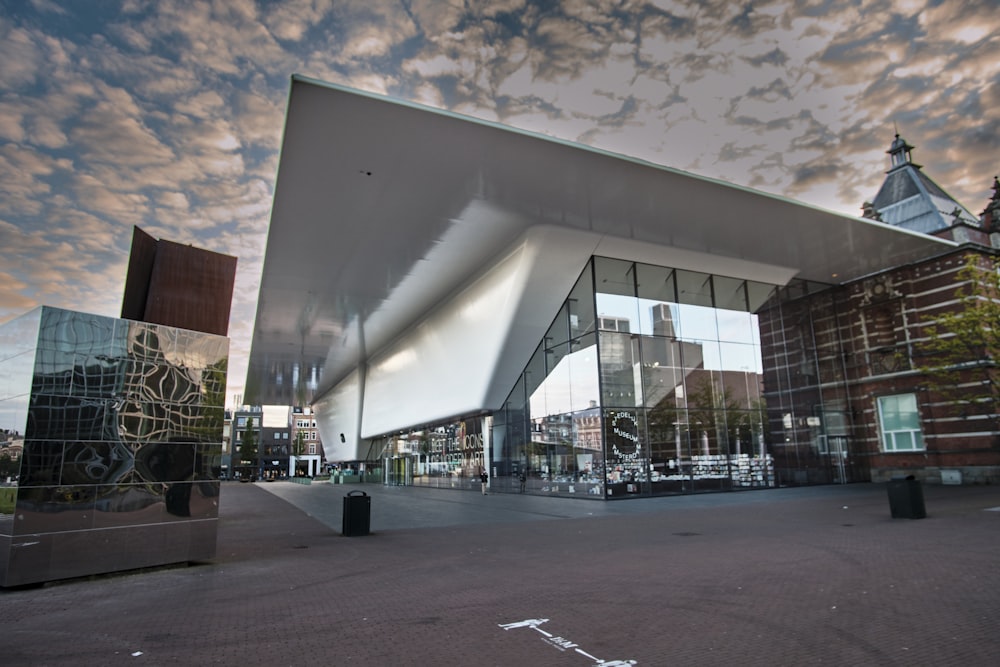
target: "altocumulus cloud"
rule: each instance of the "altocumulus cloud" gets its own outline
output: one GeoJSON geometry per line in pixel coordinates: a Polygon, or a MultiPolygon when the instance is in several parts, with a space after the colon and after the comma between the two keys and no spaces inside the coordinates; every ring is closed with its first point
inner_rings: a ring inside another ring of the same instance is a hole
{"type": "Polygon", "coordinates": [[[895,122],[934,178],[975,211],[986,203],[1000,139],[1000,40],[994,0],[766,0],[738,5],[723,0],[593,2],[324,0],[197,2],[174,0],[110,0],[60,4],[39,0],[5,4],[0,19],[0,320],[42,303],[116,315],[133,223],[158,236],[240,257],[231,328],[233,356],[230,393],[240,393],[250,338],[289,76],[297,73],[510,124],[856,214],[880,183],[895,122]]]}

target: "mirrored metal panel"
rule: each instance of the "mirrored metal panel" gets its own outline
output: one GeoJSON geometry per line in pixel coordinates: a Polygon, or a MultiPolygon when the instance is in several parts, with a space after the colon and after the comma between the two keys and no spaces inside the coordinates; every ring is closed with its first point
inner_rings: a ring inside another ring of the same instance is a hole
{"type": "Polygon", "coordinates": [[[4,418],[3,428],[21,449],[17,469],[6,492],[0,486],[0,585],[6,586],[209,557],[214,554],[219,488],[217,479],[221,457],[228,344],[226,337],[45,307],[0,328],[0,411],[4,418]]]}

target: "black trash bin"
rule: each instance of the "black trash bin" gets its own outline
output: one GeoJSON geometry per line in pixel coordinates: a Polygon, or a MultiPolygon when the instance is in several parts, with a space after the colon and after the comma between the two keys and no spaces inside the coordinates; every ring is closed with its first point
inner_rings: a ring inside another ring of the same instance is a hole
{"type": "Polygon", "coordinates": [[[905,478],[893,478],[887,484],[891,516],[895,518],[922,519],[926,517],[926,513],[921,483],[911,475],[905,478]]]}
{"type": "Polygon", "coordinates": [[[370,505],[371,498],[364,491],[354,490],[345,495],[343,502],[342,535],[347,536],[364,536],[370,533],[370,505]]]}

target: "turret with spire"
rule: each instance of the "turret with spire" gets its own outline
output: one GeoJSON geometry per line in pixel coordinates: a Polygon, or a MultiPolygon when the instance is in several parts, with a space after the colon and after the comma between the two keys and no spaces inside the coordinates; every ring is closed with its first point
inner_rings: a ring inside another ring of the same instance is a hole
{"type": "Polygon", "coordinates": [[[890,167],[882,184],[874,199],[863,206],[863,217],[879,221],[913,231],[925,233],[962,242],[969,241],[984,242],[983,231],[977,218],[922,171],[922,165],[913,162],[912,152],[915,147],[907,142],[897,131],[887,153],[890,158],[890,167]]]}
{"type": "Polygon", "coordinates": [[[910,164],[919,170],[922,166],[912,162],[912,151],[915,146],[908,144],[905,139],[901,138],[898,132],[897,132],[889,150],[885,152],[890,155],[891,170],[910,164]]]}
{"type": "Polygon", "coordinates": [[[1000,232],[1000,181],[996,175],[992,187],[993,193],[992,198],[983,211],[980,217],[982,226],[987,232],[992,233],[1000,232]]]}

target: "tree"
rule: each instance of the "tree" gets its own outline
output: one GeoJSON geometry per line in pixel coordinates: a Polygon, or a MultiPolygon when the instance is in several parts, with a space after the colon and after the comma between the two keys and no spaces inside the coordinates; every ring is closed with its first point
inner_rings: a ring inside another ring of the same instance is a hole
{"type": "Polygon", "coordinates": [[[731,439],[735,436],[735,424],[730,424],[725,421],[726,416],[737,416],[741,411],[739,405],[732,396],[732,392],[722,384],[720,377],[709,375],[698,380],[693,380],[688,399],[688,419],[691,426],[691,437],[699,439],[692,443],[692,449],[702,454],[709,454],[714,446],[718,454],[730,454],[731,439]],[[706,435],[709,451],[697,451],[702,449],[701,438],[706,435]]]}
{"type": "Polygon", "coordinates": [[[17,471],[17,467],[14,462],[9,453],[7,451],[0,453],[0,478],[5,478],[8,476],[12,475],[17,471]]]}
{"type": "Polygon", "coordinates": [[[297,431],[293,445],[292,452],[294,456],[301,456],[305,454],[306,446],[304,433],[301,431],[297,431]]]}
{"type": "Polygon", "coordinates": [[[966,256],[966,263],[956,276],[958,287],[955,291],[957,306],[947,311],[925,318],[924,339],[918,346],[918,350],[926,360],[920,369],[926,374],[929,387],[965,411],[979,404],[985,404],[991,415],[997,415],[997,403],[1000,398],[1000,373],[995,359],[1000,347],[1000,264],[996,258],[971,253],[966,256]]]}
{"type": "Polygon", "coordinates": [[[242,442],[240,450],[240,458],[242,466],[250,468],[251,478],[255,475],[258,468],[258,450],[256,437],[253,424],[253,417],[247,418],[247,427],[242,442]]]}

